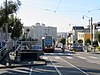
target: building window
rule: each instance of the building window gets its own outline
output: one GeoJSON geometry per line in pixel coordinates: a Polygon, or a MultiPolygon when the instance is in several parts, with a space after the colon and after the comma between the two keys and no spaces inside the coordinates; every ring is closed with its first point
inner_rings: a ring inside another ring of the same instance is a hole
{"type": "Polygon", "coordinates": [[[81,37],[84,37],[84,34],[81,34],[81,37]]]}

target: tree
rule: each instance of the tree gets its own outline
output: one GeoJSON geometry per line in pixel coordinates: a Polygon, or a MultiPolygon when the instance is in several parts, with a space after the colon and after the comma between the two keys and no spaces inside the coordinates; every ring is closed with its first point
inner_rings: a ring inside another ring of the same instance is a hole
{"type": "Polygon", "coordinates": [[[84,40],[80,39],[79,38],[78,43],[83,43],[83,41],[84,40]]]}
{"type": "Polygon", "coordinates": [[[17,2],[9,1],[7,3],[7,10],[6,7],[6,2],[3,2],[5,3],[1,6],[0,7],[0,27],[2,27],[6,21],[6,18],[8,23],[9,21],[8,20],[11,14],[16,13],[19,8],[21,4],[21,2],[17,0],[17,2]],[[8,16],[8,18],[5,17],[8,16]]]}
{"type": "Polygon", "coordinates": [[[66,39],[64,38],[63,37],[60,41],[60,43],[64,44],[63,45],[63,47],[66,43],[66,39]]]}
{"type": "Polygon", "coordinates": [[[69,41],[67,39],[67,45],[70,45],[69,41]]]}
{"type": "Polygon", "coordinates": [[[86,39],[85,41],[85,45],[89,44],[90,46],[91,44],[91,43],[90,39],[86,39]]]}
{"type": "Polygon", "coordinates": [[[60,43],[62,43],[62,48],[61,46],[62,52],[65,52],[65,48],[66,40],[65,38],[61,38],[60,43]]]}
{"type": "Polygon", "coordinates": [[[16,22],[13,27],[11,38],[14,39],[15,37],[18,38],[21,36],[22,32],[23,24],[22,25],[20,19],[16,19],[16,21],[14,22],[16,22]]]}
{"type": "Polygon", "coordinates": [[[21,33],[22,33],[22,29],[23,25],[21,22],[21,20],[16,17],[15,16],[15,15],[17,12],[21,4],[22,3],[18,0],[16,1],[8,1],[7,4],[7,9],[6,6],[6,2],[3,2],[5,3],[1,6],[0,7],[0,27],[2,27],[5,33],[5,29],[4,25],[7,21],[8,25],[8,32],[11,33],[12,33],[11,38],[13,39],[15,36],[16,38],[20,37],[21,33]],[[7,16],[7,17],[6,18],[6,16],[7,16]]]}
{"type": "Polygon", "coordinates": [[[78,43],[78,40],[77,39],[72,42],[74,43],[78,43]]]}
{"type": "Polygon", "coordinates": [[[93,42],[93,46],[97,47],[98,45],[98,41],[97,40],[93,42]]]}
{"type": "Polygon", "coordinates": [[[30,30],[29,28],[26,28],[26,33],[25,31],[26,39],[28,39],[28,37],[27,36],[30,30]]]}
{"type": "Polygon", "coordinates": [[[96,32],[96,39],[99,43],[100,41],[100,32],[98,32],[100,31],[96,32]]]}

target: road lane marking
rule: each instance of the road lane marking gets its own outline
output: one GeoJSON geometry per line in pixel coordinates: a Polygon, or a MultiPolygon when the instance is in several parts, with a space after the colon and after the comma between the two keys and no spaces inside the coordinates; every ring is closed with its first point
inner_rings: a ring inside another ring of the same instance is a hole
{"type": "MultiPolygon", "coordinates": [[[[16,72],[27,73],[28,74],[29,72],[25,70],[21,70],[16,68],[16,69],[11,69],[9,68],[10,71],[16,71],[16,72]]],[[[29,70],[29,69],[28,70],[29,70]]],[[[1,72],[0,72],[1,73],[1,72]]],[[[1,75],[1,74],[0,75],[1,75]]]]}
{"type": "Polygon", "coordinates": [[[56,53],[59,55],[74,55],[71,53],[56,53]]]}
{"type": "Polygon", "coordinates": [[[58,53],[58,55],[63,55],[63,53],[58,53]]]}
{"type": "Polygon", "coordinates": [[[52,55],[56,55],[54,53],[50,53],[52,55]]]}
{"type": "Polygon", "coordinates": [[[51,62],[54,67],[59,75],[63,75],[62,74],[57,68],[55,64],[54,66],[54,64],[50,58],[48,57],[50,62],[51,62]]]}
{"type": "Polygon", "coordinates": [[[77,57],[82,59],[87,60],[87,58],[81,56],[77,56],[77,57]]]}
{"type": "Polygon", "coordinates": [[[29,75],[33,75],[32,74],[33,67],[31,67],[29,74],[29,75]]]}
{"type": "Polygon", "coordinates": [[[63,59],[60,60],[62,60],[68,64],[75,68],[86,75],[90,75],[89,74],[79,68],[67,61],[63,59]]]}
{"type": "Polygon", "coordinates": [[[93,56],[89,56],[89,57],[94,59],[98,59],[98,58],[93,56]]]}
{"type": "Polygon", "coordinates": [[[58,56],[55,56],[55,59],[62,59],[58,56]]]}
{"type": "MultiPolygon", "coordinates": [[[[80,56],[76,56],[79,58],[86,60],[86,62],[90,63],[94,63],[98,64],[99,62],[100,61],[88,59],[84,57],[80,56]]],[[[93,59],[99,59],[97,57],[89,56],[87,56],[93,59]]]]}
{"type": "Polygon", "coordinates": [[[96,61],[91,60],[87,60],[87,62],[92,63],[96,63],[96,61]]]}
{"type": "Polygon", "coordinates": [[[67,55],[74,55],[71,53],[67,53],[67,55]]]}
{"type": "Polygon", "coordinates": [[[87,62],[91,63],[100,64],[100,62],[97,60],[87,60],[87,62]]]}
{"type": "Polygon", "coordinates": [[[46,60],[47,59],[49,58],[46,56],[41,57],[46,60]]]}
{"type": "Polygon", "coordinates": [[[75,59],[73,57],[69,56],[65,57],[69,59],[75,59]]]}

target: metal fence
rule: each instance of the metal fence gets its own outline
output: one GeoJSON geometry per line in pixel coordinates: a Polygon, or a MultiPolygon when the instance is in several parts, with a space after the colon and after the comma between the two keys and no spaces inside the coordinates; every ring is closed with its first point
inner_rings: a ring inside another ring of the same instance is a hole
{"type": "Polygon", "coordinates": [[[5,46],[4,47],[0,49],[0,61],[5,57],[8,52],[9,54],[9,51],[13,49],[13,47],[12,42],[7,42],[5,46]]]}
{"type": "Polygon", "coordinates": [[[4,45],[4,47],[0,49],[0,62],[2,58],[6,55],[7,51],[5,47],[4,45]]]}

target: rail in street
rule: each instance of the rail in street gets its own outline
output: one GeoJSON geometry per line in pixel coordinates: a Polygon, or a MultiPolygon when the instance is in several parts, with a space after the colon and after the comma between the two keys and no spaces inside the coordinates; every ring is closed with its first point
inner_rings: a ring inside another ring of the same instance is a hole
{"type": "MultiPolygon", "coordinates": [[[[46,53],[42,56],[40,57],[46,60],[47,64],[48,65],[43,64],[45,65],[35,65],[25,66],[21,66],[10,68],[0,69],[0,74],[3,74],[1,75],[5,74],[14,75],[18,74],[25,75],[45,75],[43,74],[48,75],[100,75],[100,64],[97,63],[100,62],[100,58],[99,60],[100,55],[94,54],[83,52],[74,52],[76,53],[67,51],[65,53],[61,53],[61,52],[59,49],[58,52],[50,53],[46,53]]],[[[40,63],[39,61],[38,63],[40,63]]]]}
{"type": "MultiPolygon", "coordinates": [[[[60,57],[60,56],[56,56],[55,59],[54,58],[52,59],[52,56],[50,56],[48,58],[57,72],[57,71],[58,75],[66,75],[67,73],[68,75],[73,75],[76,74],[76,75],[90,75],[76,66],[69,62],[68,61],[60,57]],[[75,73],[71,72],[71,70],[69,71],[66,69],[68,67],[69,68],[70,67],[70,68],[73,68],[75,72],[75,73]],[[62,67],[62,69],[59,68],[62,67]],[[56,61],[55,60],[56,60],[56,61]],[[58,61],[58,62],[57,62],[58,61]],[[55,62],[56,62],[56,63],[55,62]],[[58,65],[59,64],[59,65],[58,65]],[[66,64],[67,64],[67,65],[66,64]],[[66,71],[65,71],[66,70],[66,71]]],[[[69,59],[70,59],[70,58],[69,59]]]]}

